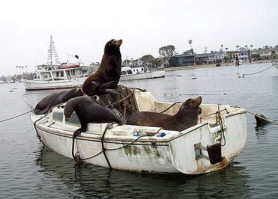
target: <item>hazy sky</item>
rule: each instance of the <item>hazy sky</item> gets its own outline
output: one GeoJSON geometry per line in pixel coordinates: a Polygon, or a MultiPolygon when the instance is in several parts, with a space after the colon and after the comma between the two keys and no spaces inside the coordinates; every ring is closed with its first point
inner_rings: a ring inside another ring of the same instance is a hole
{"type": "Polygon", "coordinates": [[[69,58],[66,54],[78,54],[83,62],[87,65],[92,61],[96,62],[101,60],[105,43],[111,39],[123,39],[121,50],[123,59],[127,57],[135,59],[147,54],[158,57],[158,49],[162,46],[171,44],[175,46],[179,54],[190,48],[187,40],[192,39],[193,49],[199,53],[203,53],[206,46],[208,51],[219,50],[221,44],[232,50],[237,45],[243,46],[252,44],[256,47],[261,47],[265,45],[278,45],[278,0],[141,0],[137,1],[131,0],[25,0],[7,0],[1,1],[0,12],[0,56],[1,60],[0,67],[0,75],[15,74],[17,65],[28,66],[28,71],[34,71],[36,64],[46,63],[50,34],[53,37],[60,61],[65,61],[69,58]]]}

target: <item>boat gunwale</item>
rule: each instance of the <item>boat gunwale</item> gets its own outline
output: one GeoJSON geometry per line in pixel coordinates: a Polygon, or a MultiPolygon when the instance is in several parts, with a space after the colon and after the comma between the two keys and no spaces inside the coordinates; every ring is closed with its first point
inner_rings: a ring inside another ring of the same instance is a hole
{"type": "MultiPolygon", "coordinates": [[[[211,128],[210,125],[208,121],[204,122],[202,122],[195,125],[183,131],[174,131],[178,133],[166,139],[160,140],[154,138],[152,139],[153,136],[147,136],[147,135],[141,139],[136,141],[137,142],[144,143],[148,142],[153,143],[168,143],[183,136],[192,132],[199,128],[203,127],[204,126],[208,126],[209,132],[211,128]],[[148,139],[145,138],[148,137],[148,139]]],[[[50,126],[57,122],[63,125],[63,122],[58,121],[54,120],[50,117],[45,121],[45,124],[49,122],[51,120],[53,120],[53,123],[46,126],[40,123],[36,124],[36,127],[49,133],[57,135],[61,135],[65,137],[71,137],[71,136],[74,131],[68,130],[64,130],[51,127],[50,126]],[[71,132],[72,133],[67,133],[67,132],[71,132]]],[[[101,135],[103,134],[99,134],[89,133],[84,132],[75,139],[86,140],[101,140],[101,135]],[[87,135],[94,135],[97,137],[92,137],[87,135]]],[[[125,136],[118,136],[117,138],[115,137],[107,137],[105,138],[106,142],[111,142],[116,141],[116,143],[121,142],[132,142],[139,137],[135,136],[134,139],[121,139],[125,136]]],[[[223,115],[224,118],[227,118],[233,116],[242,114],[246,114],[246,110],[242,108],[239,108],[239,110],[223,115]]],[[[129,126],[134,126],[138,128],[138,129],[143,128],[147,131],[146,126],[143,126],[131,125],[129,126]]],[[[67,125],[77,127],[76,125],[72,124],[65,124],[67,125]]]]}
{"type": "MultiPolygon", "coordinates": [[[[47,133],[72,139],[72,134],[70,133],[63,133],[63,131],[66,132],[75,132],[69,130],[65,131],[60,129],[52,129],[51,131],[48,129],[52,127],[46,127],[40,124],[41,125],[37,124],[39,125],[36,125],[36,128],[43,131],[47,133]]],[[[74,139],[79,140],[81,140],[97,142],[101,142],[101,134],[84,133],[80,133],[82,134],[74,139]],[[93,137],[87,136],[85,135],[94,135],[98,137],[93,137]]],[[[153,145],[154,141],[156,144],[156,146],[170,146],[167,144],[158,144],[161,143],[167,143],[170,141],[162,140],[140,140],[140,139],[130,145],[153,145]],[[137,142],[141,142],[143,144],[136,144],[137,142]],[[148,142],[149,142],[149,144],[145,144],[148,142]]],[[[137,136],[133,139],[127,139],[111,138],[107,138],[107,137],[104,139],[104,143],[123,144],[129,144],[138,138],[140,136],[137,136]]]]}

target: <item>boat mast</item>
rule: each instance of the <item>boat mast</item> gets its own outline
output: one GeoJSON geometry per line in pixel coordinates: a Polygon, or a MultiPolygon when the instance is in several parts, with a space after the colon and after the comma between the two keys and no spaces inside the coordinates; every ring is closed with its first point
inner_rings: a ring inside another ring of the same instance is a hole
{"type": "Polygon", "coordinates": [[[58,65],[60,64],[57,52],[56,51],[56,50],[53,39],[52,38],[52,34],[50,37],[50,43],[48,51],[48,55],[47,64],[51,66],[53,65],[53,61],[55,58],[55,64],[58,65]]]}

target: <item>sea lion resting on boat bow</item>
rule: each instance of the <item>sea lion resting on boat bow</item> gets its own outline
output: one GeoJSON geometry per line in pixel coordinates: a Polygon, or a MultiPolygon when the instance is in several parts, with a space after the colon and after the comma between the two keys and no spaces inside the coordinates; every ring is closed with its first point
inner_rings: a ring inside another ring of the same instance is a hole
{"type": "Polygon", "coordinates": [[[90,96],[96,95],[100,95],[108,93],[112,93],[116,94],[120,93],[116,90],[121,74],[121,67],[122,61],[121,56],[120,47],[122,43],[122,40],[117,40],[111,39],[113,40],[108,41],[105,46],[104,53],[100,66],[97,71],[87,78],[83,84],[83,85],[82,89],[84,93],[90,96]]]}
{"type": "Polygon", "coordinates": [[[87,96],[80,96],[82,97],[77,97],[72,99],[67,102],[65,107],[64,110],[65,120],[68,121],[74,110],[79,119],[81,124],[81,128],[77,129],[73,134],[72,154],[73,158],[75,158],[74,151],[74,139],[79,135],[87,130],[87,124],[90,123],[108,123],[115,122],[121,124],[122,124],[122,122],[120,118],[110,109],[99,104],[97,102],[92,96],[92,98],[87,96]]]}
{"type": "Polygon", "coordinates": [[[194,99],[189,99],[184,102],[181,106],[178,112],[174,115],[169,115],[160,113],[143,111],[144,112],[137,112],[131,115],[127,122],[127,124],[133,125],[146,126],[150,126],[161,127],[166,130],[181,131],[182,131],[195,125],[198,123],[198,116],[200,112],[200,107],[199,107],[202,101],[202,97],[200,95],[198,98],[194,99]]]}
{"type": "Polygon", "coordinates": [[[64,91],[58,92],[53,93],[43,98],[36,106],[34,110],[34,113],[37,115],[45,114],[54,106],[67,101],[72,98],[84,95],[84,94],[80,88],[75,88],[68,91],[64,91]]]}

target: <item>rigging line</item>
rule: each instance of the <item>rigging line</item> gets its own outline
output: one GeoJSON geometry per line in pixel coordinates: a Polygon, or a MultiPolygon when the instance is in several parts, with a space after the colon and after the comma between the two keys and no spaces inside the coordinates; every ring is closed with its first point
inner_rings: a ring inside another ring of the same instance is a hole
{"type": "Polygon", "coordinates": [[[30,110],[26,112],[12,117],[2,120],[0,120],[0,122],[3,122],[17,118],[26,114],[32,112],[32,110],[30,110]]]}

